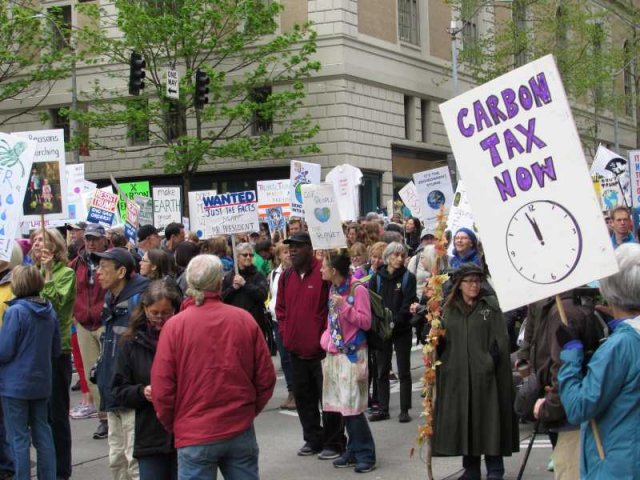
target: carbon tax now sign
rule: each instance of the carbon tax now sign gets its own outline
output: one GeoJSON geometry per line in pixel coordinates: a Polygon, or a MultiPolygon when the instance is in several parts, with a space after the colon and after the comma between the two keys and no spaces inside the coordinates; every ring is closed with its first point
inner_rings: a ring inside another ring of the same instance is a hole
{"type": "Polygon", "coordinates": [[[592,184],[580,140],[554,59],[550,54],[440,105],[442,116],[455,157],[466,186],[495,288],[502,308],[506,311],[616,273],[617,269],[612,247],[592,184]]]}

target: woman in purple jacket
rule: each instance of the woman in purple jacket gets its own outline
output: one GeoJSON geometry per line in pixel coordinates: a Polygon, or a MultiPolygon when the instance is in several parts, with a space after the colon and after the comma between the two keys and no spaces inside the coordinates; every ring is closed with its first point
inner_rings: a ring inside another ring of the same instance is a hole
{"type": "Polygon", "coordinates": [[[345,453],[333,462],[334,467],[339,468],[355,467],[355,472],[364,473],[372,471],[375,467],[376,458],[374,441],[364,412],[367,408],[368,396],[368,361],[366,337],[364,331],[371,327],[371,315],[368,290],[366,284],[353,284],[355,280],[350,274],[350,257],[345,253],[333,253],[325,256],[321,270],[323,280],[332,282],[328,302],[328,318],[327,329],[322,333],[321,346],[328,353],[323,362],[323,410],[342,413],[348,434],[347,447],[345,453]]]}

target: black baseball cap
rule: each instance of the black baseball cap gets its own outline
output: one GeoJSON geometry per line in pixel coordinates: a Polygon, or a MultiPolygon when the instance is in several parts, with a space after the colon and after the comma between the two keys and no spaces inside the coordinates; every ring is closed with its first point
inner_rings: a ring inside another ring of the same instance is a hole
{"type": "Polygon", "coordinates": [[[102,225],[93,223],[88,223],[86,226],[84,236],[89,237],[104,238],[106,235],[104,227],[102,225]]]}
{"type": "Polygon", "coordinates": [[[149,224],[145,225],[143,225],[139,227],[137,235],[138,241],[141,242],[145,240],[149,237],[155,234],[157,234],[160,232],[153,225],[149,224]]]}
{"type": "Polygon", "coordinates": [[[295,232],[287,239],[283,243],[288,245],[293,243],[298,244],[307,244],[311,245],[311,240],[309,234],[305,232],[295,232]]]}
{"type": "Polygon", "coordinates": [[[133,257],[127,249],[120,247],[115,247],[101,253],[92,253],[92,258],[97,262],[101,259],[110,260],[115,262],[119,266],[124,266],[129,274],[135,267],[135,262],[133,257]]]}

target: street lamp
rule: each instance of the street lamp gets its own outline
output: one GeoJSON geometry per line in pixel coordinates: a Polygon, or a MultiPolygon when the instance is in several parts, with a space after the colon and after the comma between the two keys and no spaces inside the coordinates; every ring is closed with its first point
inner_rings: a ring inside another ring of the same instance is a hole
{"type": "MultiPolygon", "coordinates": [[[[50,17],[43,13],[38,13],[33,17],[44,19],[54,27],[63,43],[70,51],[72,55],[71,66],[71,106],[70,110],[75,114],[78,110],[77,85],[76,62],[76,47],[71,41],[67,39],[57,23],[50,17]]],[[[70,140],[75,138],[76,134],[79,130],[78,126],[78,122],[74,115],[71,115],[69,126],[69,132],[70,140]]],[[[80,164],[78,147],[74,146],[72,151],[73,159],[73,163],[80,164]]]]}

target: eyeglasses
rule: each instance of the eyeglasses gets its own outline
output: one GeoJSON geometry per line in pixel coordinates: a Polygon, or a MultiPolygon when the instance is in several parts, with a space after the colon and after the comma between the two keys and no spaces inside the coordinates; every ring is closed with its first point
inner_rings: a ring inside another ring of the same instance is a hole
{"type": "Polygon", "coordinates": [[[470,279],[468,280],[462,280],[461,283],[474,284],[480,284],[482,283],[480,279],[470,279]]]}
{"type": "Polygon", "coordinates": [[[252,253],[242,253],[238,255],[241,255],[239,256],[246,257],[252,257],[255,255],[252,253]]]}

